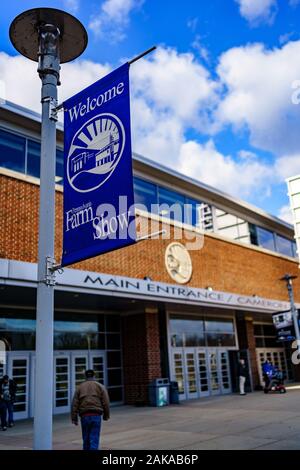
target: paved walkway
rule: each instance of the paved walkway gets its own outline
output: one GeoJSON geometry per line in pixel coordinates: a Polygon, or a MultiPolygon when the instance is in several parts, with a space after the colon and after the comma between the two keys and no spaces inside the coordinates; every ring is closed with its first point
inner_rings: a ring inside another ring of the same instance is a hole
{"type": "MultiPolygon", "coordinates": [[[[136,450],[141,449],[170,450],[181,449],[287,449],[300,449],[300,386],[294,386],[288,390],[287,394],[273,394],[265,395],[261,392],[252,393],[245,396],[233,395],[195,400],[163,408],[152,408],[148,407],[138,408],[126,406],[112,408],[111,421],[103,423],[102,442],[102,449],[136,450]]],[[[54,417],[54,424],[53,443],[54,449],[72,449],[77,450],[81,448],[81,439],[80,426],[76,427],[70,424],[69,416],[62,415],[54,417]]],[[[32,449],[32,420],[18,421],[16,427],[0,433],[0,450],[9,449],[32,449]]]]}

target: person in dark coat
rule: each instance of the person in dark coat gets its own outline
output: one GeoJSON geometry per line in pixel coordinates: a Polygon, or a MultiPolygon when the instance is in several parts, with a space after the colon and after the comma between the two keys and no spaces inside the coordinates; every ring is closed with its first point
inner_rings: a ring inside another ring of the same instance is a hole
{"type": "Polygon", "coordinates": [[[7,428],[7,414],[8,416],[8,427],[14,427],[13,408],[16,397],[17,386],[15,381],[13,379],[9,379],[9,375],[4,375],[0,382],[0,403],[1,425],[4,432],[7,428]]]}
{"type": "Polygon", "coordinates": [[[73,424],[78,425],[78,415],[80,415],[83,441],[83,450],[98,450],[102,420],[107,421],[110,416],[110,408],[109,397],[106,388],[95,379],[95,374],[93,370],[88,370],[85,372],[86,380],[78,386],[75,392],[72,403],[71,415],[73,424]]]}
{"type": "Polygon", "coordinates": [[[238,365],[238,369],[239,387],[240,395],[246,395],[245,390],[245,385],[246,379],[248,374],[246,366],[245,361],[244,359],[240,359],[238,365]]]}

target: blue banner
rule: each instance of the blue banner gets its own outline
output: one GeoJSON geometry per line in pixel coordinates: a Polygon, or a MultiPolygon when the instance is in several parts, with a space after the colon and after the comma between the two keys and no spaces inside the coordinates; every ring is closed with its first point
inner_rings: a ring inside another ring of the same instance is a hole
{"type": "Polygon", "coordinates": [[[136,241],[133,186],[130,120],[129,64],[125,64],[119,68],[66,101],[64,103],[64,201],[62,266],[64,266],[132,244],[136,241]]]}

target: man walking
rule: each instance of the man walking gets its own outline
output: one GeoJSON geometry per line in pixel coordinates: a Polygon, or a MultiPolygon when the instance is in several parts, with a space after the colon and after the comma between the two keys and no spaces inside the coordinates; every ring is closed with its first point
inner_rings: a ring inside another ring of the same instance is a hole
{"type": "Polygon", "coordinates": [[[246,395],[245,390],[245,384],[247,376],[247,370],[244,359],[241,359],[239,360],[238,369],[239,385],[240,395],[246,395]]]}
{"type": "Polygon", "coordinates": [[[13,379],[9,379],[9,375],[4,375],[0,382],[0,396],[1,406],[0,404],[1,410],[1,425],[3,430],[7,430],[7,414],[8,416],[8,427],[13,427],[14,425],[13,409],[16,396],[17,385],[13,379]]]}
{"type": "Polygon", "coordinates": [[[109,399],[108,394],[104,386],[95,380],[95,375],[93,370],[88,370],[85,372],[86,380],[78,386],[73,398],[71,415],[73,424],[78,425],[78,414],[81,419],[81,421],[83,444],[83,450],[98,450],[99,444],[102,416],[104,421],[108,420],[110,416],[109,403],[109,399]]]}

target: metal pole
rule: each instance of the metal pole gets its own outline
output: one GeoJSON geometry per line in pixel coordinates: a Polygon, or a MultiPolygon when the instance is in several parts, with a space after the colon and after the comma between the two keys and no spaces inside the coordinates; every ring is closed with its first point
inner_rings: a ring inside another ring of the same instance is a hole
{"type": "Polygon", "coordinates": [[[52,423],[53,401],[53,329],[54,287],[55,281],[54,274],[51,268],[54,263],[55,204],[55,177],[56,155],[56,120],[53,111],[57,103],[57,86],[59,82],[59,29],[53,25],[46,24],[39,28],[39,65],[38,70],[42,83],[41,97],[42,107],[41,150],[40,183],[39,234],[38,265],[37,309],[36,320],[36,356],[35,389],[34,438],[34,449],[41,450],[47,450],[52,448],[52,423]]]}

